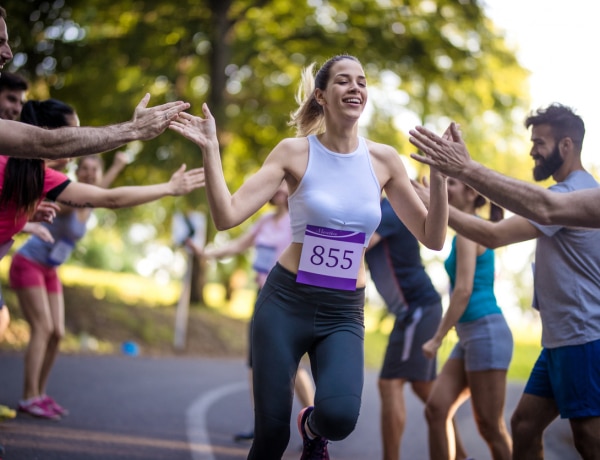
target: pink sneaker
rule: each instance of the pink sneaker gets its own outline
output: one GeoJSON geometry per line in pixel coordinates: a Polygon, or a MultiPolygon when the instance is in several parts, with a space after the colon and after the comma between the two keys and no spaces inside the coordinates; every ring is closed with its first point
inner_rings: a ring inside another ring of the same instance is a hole
{"type": "Polygon", "coordinates": [[[44,395],[41,400],[42,405],[43,404],[55,413],[60,416],[67,416],[70,412],[65,408],[58,404],[54,399],[47,395],[44,395]]]}
{"type": "Polygon", "coordinates": [[[60,416],[51,409],[40,399],[36,399],[30,402],[20,401],[18,406],[18,410],[20,411],[36,417],[41,418],[53,420],[59,420],[60,416]]]}
{"type": "Polygon", "coordinates": [[[297,418],[298,429],[303,440],[303,448],[300,460],[330,460],[327,447],[328,441],[325,437],[317,437],[311,440],[308,436],[304,427],[304,425],[310,414],[315,408],[312,406],[308,406],[301,410],[297,418]]]}

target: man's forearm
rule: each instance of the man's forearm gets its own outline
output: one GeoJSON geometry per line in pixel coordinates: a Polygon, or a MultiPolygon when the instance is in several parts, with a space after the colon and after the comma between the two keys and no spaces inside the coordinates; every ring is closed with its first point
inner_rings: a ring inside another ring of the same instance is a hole
{"type": "Polygon", "coordinates": [[[10,156],[25,158],[44,158],[51,159],[80,156],[108,151],[119,147],[133,140],[149,140],[161,134],[180,113],[190,107],[188,103],[180,101],[170,102],[150,108],[146,107],[151,95],[146,94],[137,106],[131,121],[102,127],[65,127],[52,130],[47,130],[22,123],[6,120],[0,120],[0,154],[10,156]]]}
{"type": "Polygon", "coordinates": [[[468,214],[458,209],[453,206],[449,206],[448,225],[458,233],[470,240],[487,247],[492,248],[498,247],[501,245],[489,222],[474,215],[468,214]]]}
{"type": "Polygon", "coordinates": [[[539,186],[506,176],[483,166],[472,160],[460,173],[458,178],[498,205],[509,210],[514,213],[541,223],[548,223],[549,215],[553,207],[553,193],[539,186]]]}
{"type": "Polygon", "coordinates": [[[103,152],[115,149],[137,138],[132,122],[127,122],[103,127],[68,127],[51,130],[40,129],[27,125],[25,136],[21,142],[15,142],[8,151],[3,147],[0,153],[7,155],[28,158],[61,158],[74,157],[103,152]]]}

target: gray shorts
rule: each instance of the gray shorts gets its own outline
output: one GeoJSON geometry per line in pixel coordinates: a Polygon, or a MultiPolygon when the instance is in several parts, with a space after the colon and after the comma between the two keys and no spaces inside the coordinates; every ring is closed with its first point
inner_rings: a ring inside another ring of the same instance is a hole
{"type": "Polygon", "coordinates": [[[393,329],[390,334],[382,368],[380,374],[380,379],[405,379],[409,381],[430,381],[436,378],[436,359],[427,359],[422,350],[422,345],[433,337],[441,320],[442,314],[442,303],[436,303],[431,305],[416,307],[407,318],[396,319],[393,329]]]}
{"type": "Polygon", "coordinates": [[[464,359],[466,371],[503,370],[507,370],[511,362],[513,350],[513,339],[511,331],[503,315],[499,314],[491,314],[475,320],[456,324],[456,329],[459,340],[450,354],[449,359],[464,359]]]}

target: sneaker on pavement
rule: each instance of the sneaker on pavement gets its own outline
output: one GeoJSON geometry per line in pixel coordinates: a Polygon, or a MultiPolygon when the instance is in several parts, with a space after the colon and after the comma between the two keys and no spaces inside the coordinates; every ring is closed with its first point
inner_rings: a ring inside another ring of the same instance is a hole
{"type": "Polygon", "coordinates": [[[253,440],[254,436],[254,430],[251,430],[247,432],[240,432],[235,434],[234,437],[234,441],[244,441],[253,440]]]}
{"type": "Polygon", "coordinates": [[[314,406],[308,406],[300,411],[297,419],[298,429],[303,440],[303,445],[302,454],[300,460],[328,460],[330,459],[327,448],[328,440],[325,438],[319,436],[313,439],[310,439],[305,430],[305,424],[310,414],[314,410],[314,406]]]}
{"type": "Polygon", "coordinates": [[[41,399],[34,399],[36,400],[23,401],[19,402],[18,411],[26,413],[35,417],[53,420],[57,420],[61,417],[45,404],[43,402],[41,399]]]}
{"type": "Polygon", "coordinates": [[[0,421],[15,418],[16,416],[16,412],[15,410],[3,405],[0,405],[0,421]]]}
{"type": "Polygon", "coordinates": [[[60,416],[65,416],[69,414],[69,411],[65,408],[58,404],[54,399],[47,395],[46,395],[42,397],[41,402],[45,405],[55,413],[60,416]]]}

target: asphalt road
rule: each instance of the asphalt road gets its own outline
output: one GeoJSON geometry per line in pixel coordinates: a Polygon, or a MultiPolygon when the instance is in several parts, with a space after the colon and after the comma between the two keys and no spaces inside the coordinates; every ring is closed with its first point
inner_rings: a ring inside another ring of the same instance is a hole
{"type": "MultiPolygon", "coordinates": [[[[77,355],[59,357],[52,375],[48,391],[53,397],[70,410],[70,414],[59,421],[40,420],[20,413],[16,419],[0,423],[0,441],[6,448],[5,460],[226,460],[245,460],[250,444],[233,442],[232,433],[252,427],[246,368],[242,360],[77,355]]],[[[330,444],[331,458],[337,460],[374,460],[381,457],[379,430],[379,403],[376,386],[377,373],[369,371],[366,376],[361,415],[355,432],[345,440],[330,444]]],[[[426,428],[422,405],[407,391],[409,418],[402,446],[402,459],[427,460],[426,428]]],[[[14,407],[21,393],[23,363],[21,354],[0,354],[0,403],[14,407]]],[[[568,422],[557,420],[545,433],[546,460],[567,460],[580,458],[573,447],[568,422]]],[[[462,437],[470,456],[478,460],[490,459],[489,451],[478,434],[472,419],[470,408],[466,403],[457,415],[462,437]]],[[[284,460],[299,459],[301,441],[291,420],[292,436],[284,460]]],[[[508,392],[506,414],[508,420],[522,390],[522,384],[511,384],[508,392]]],[[[301,408],[295,402],[295,413],[301,408]]]]}

